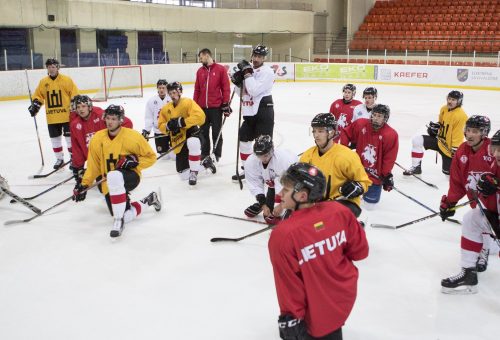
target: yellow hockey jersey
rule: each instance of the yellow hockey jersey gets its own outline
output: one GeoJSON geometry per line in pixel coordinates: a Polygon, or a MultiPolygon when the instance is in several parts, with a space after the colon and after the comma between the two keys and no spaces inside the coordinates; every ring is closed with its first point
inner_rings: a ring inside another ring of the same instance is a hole
{"type": "MultiPolygon", "coordinates": [[[[185,98],[181,97],[176,107],[172,102],[170,102],[162,108],[159,115],[158,126],[160,131],[165,134],[169,134],[171,139],[171,146],[174,147],[186,139],[186,131],[193,126],[197,125],[200,126],[204,124],[205,120],[205,113],[195,101],[189,98],[185,98]],[[180,129],[180,133],[173,135],[166,129],[167,122],[171,119],[181,117],[184,119],[186,126],[180,129]]],[[[183,148],[179,147],[173,150],[177,155],[183,148]]]]}
{"type": "MultiPolygon", "coordinates": [[[[121,157],[133,154],[138,158],[139,164],[134,170],[141,177],[141,171],[153,165],[156,161],[156,157],[155,153],[149,144],[140,133],[132,129],[121,127],[119,133],[111,140],[107,129],[99,130],[90,140],[87,164],[87,169],[82,180],[82,185],[90,186],[96,179],[99,175],[105,177],[109,171],[115,170],[115,165],[121,157]]],[[[102,185],[102,191],[105,196],[108,192],[108,188],[105,181],[102,185]]]]}
{"type": "MultiPolygon", "coordinates": [[[[346,147],[340,144],[335,143],[326,153],[320,156],[317,146],[312,147],[305,151],[300,158],[300,162],[309,163],[319,168],[323,173],[327,181],[327,198],[333,200],[341,196],[339,189],[346,181],[356,181],[361,184],[365,193],[372,182],[368,177],[357,153],[346,147]]],[[[361,197],[357,197],[349,200],[360,206],[361,197]]]]}
{"type": "Polygon", "coordinates": [[[69,122],[70,116],[71,99],[78,94],[78,88],[70,77],[58,73],[58,76],[53,80],[48,76],[44,77],[39,83],[34,94],[33,100],[37,99],[40,103],[45,104],[46,115],[48,124],[52,124],[65,123],[69,122]]]}
{"type": "Polygon", "coordinates": [[[440,128],[438,132],[438,147],[445,155],[451,158],[452,156],[451,149],[457,149],[464,142],[464,131],[466,122],[468,118],[461,106],[449,111],[445,104],[440,111],[439,118],[440,128]]]}

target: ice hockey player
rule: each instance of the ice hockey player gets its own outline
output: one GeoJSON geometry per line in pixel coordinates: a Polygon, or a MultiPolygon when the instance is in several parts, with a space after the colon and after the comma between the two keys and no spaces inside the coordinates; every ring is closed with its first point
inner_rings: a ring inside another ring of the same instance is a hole
{"type": "MultiPolygon", "coordinates": [[[[142,131],[143,138],[148,138],[152,129],[154,133],[154,140],[157,153],[162,154],[169,149],[169,137],[162,134],[158,127],[159,114],[162,107],[171,101],[170,97],[168,96],[167,89],[168,82],[164,79],[159,79],[156,84],[157,94],[150,98],[146,104],[144,129],[142,131]]],[[[169,157],[170,155],[165,156],[169,157]]]]}
{"type": "Polygon", "coordinates": [[[320,113],[315,116],[311,122],[312,131],[316,146],[310,148],[304,152],[300,158],[300,162],[308,163],[317,167],[323,172],[327,179],[327,185],[326,198],[332,200],[336,200],[350,208],[357,218],[361,213],[360,202],[360,196],[366,192],[371,183],[365,171],[358,155],[343,145],[333,142],[338,133],[337,126],[334,116],[329,113],[320,113]]]}
{"type": "Polygon", "coordinates": [[[356,92],[356,85],[348,83],[343,86],[342,90],[343,94],[343,98],[335,100],[331,105],[329,112],[335,116],[339,130],[339,134],[342,134],[342,130],[346,127],[351,124],[353,116],[353,111],[355,107],[362,104],[359,100],[354,99],[356,92]]]}
{"type": "Polygon", "coordinates": [[[45,64],[49,75],[41,79],[35,91],[32,103],[27,109],[32,117],[36,116],[43,104],[46,108],[46,116],[49,134],[53,150],[56,157],[56,161],[53,168],[57,169],[63,166],[64,162],[64,155],[62,145],[62,135],[64,134],[68,151],[71,156],[72,149],[70,135],[70,128],[69,124],[72,98],[78,94],[78,88],[70,77],[59,73],[60,64],[56,59],[48,58],[45,64]]]}
{"type": "MultiPolygon", "coordinates": [[[[493,152],[496,147],[490,145],[490,141],[487,136],[490,130],[491,124],[488,117],[474,115],[467,120],[465,133],[466,141],[458,149],[452,161],[450,172],[450,183],[448,194],[442,197],[440,207],[440,214],[443,220],[454,215],[455,211],[453,209],[457,203],[463,196],[467,195],[468,199],[472,200],[478,197],[486,209],[486,213],[492,223],[498,223],[497,209],[498,209],[495,195],[485,196],[478,196],[478,191],[482,193],[482,189],[492,177],[492,169],[496,162],[493,152]]],[[[474,201],[471,205],[472,209],[463,216],[461,247],[461,265],[463,269],[458,275],[442,280],[441,284],[443,293],[476,293],[477,272],[484,272],[487,268],[490,247],[497,250],[497,245],[493,245],[489,232],[485,232],[487,222],[474,201]]],[[[493,137],[494,143],[500,144],[500,132],[493,137]]]]}
{"type": "Polygon", "coordinates": [[[360,104],[354,108],[353,112],[352,121],[353,122],[360,118],[364,118],[369,119],[370,115],[372,109],[376,104],[378,93],[377,89],[374,87],[367,87],[363,92],[364,103],[360,104]]]}
{"type": "Polygon", "coordinates": [[[129,193],[140,184],[141,171],[153,165],[156,161],[155,153],[151,147],[138,131],[121,126],[124,120],[124,111],[121,106],[111,105],[105,110],[104,117],[106,124],[106,129],[98,131],[92,138],[89,145],[87,168],[81,182],[77,182],[73,192],[73,198],[76,202],[83,201],[86,197],[88,187],[101,178],[105,177],[106,181],[100,184],[100,188],[105,197],[109,211],[114,218],[114,222],[110,233],[110,237],[117,237],[121,235],[124,225],[139,216],[146,207],[153,206],[157,212],[161,210],[161,203],[157,193],[152,192],[140,201],[130,202],[129,193]]]}
{"type": "Polygon", "coordinates": [[[272,232],[268,245],[273,271],[280,312],[278,322],[280,338],[287,340],[302,340],[319,339],[342,340],[342,327],[346,321],[354,305],[357,294],[358,270],[352,261],[360,261],[368,256],[369,248],[365,233],[350,210],[337,202],[327,201],[321,202],[324,196],[327,184],[324,176],[318,168],[306,163],[295,163],[281,176],[282,189],[280,193],[282,206],[293,211],[289,218],[279,223],[272,232]]]}
{"type": "Polygon", "coordinates": [[[347,127],[341,135],[340,140],[341,144],[347,146],[351,143],[356,144],[356,151],[372,183],[367,192],[364,193],[363,199],[366,203],[375,204],[379,202],[381,195],[382,188],[386,191],[391,191],[394,185],[392,170],[394,166],[397,156],[399,144],[397,132],[391,127],[387,123],[390,116],[390,109],[387,105],[377,104],[371,109],[371,119],[360,118],[347,127]]]}
{"type": "Polygon", "coordinates": [[[422,174],[422,170],[421,165],[424,151],[429,149],[434,150],[440,153],[442,157],[442,172],[449,176],[451,163],[453,155],[464,139],[463,133],[467,119],[467,115],[462,108],[463,98],[464,93],[454,90],[447,95],[447,104],[441,107],[439,115],[438,122],[430,122],[427,128],[427,135],[418,135],[412,138],[412,167],[403,172],[403,175],[408,176],[422,174]]]}
{"type": "MultiPolygon", "coordinates": [[[[243,122],[239,131],[239,140],[240,144],[239,149],[242,169],[246,160],[252,153],[252,141],[260,135],[268,135],[273,137],[274,121],[274,108],[273,99],[271,93],[275,78],[274,72],[271,68],[264,65],[264,62],[268,53],[268,48],[263,45],[259,45],[252,49],[251,64],[247,60],[242,60],[237,66],[239,70],[233,74],[231,78],[232,82],[237,86],[236,93],[241,96],[243,122]]],[[[244,180],[244,171],[232,177],[233,181],[238,181],[238,177],[244,180]]]]}
{"type": "MultiPolygon", "coordinates": [[[[201,128],[201,154],[202,162],[213,162],[212,157],[207,157],[211,154],[210,127],[212,131],[212,143],[215,143],[222,128],[223,115],[228,118],[232,111],[230,105],[230,82],[226,68],[213,60],[211,51],[206,47],[198,52],[199,61],[203,64],[197,71],[193,98],[198,105],[202,108],[206,116],[205,122],[201,128]]],[[[221,133],[217,145],[213,145],[213,152],[216,160],[218,162],[222,154],[223,137],[221,133]]]]}
{"type": "MultiPolygon", "coordinates": [[[[183,89],[181,83],[174,81],[167,85],[168,93],[172,100],[161,109],[158,125],[161,132],[170,136],[170,140],[171,146],[176,154],[176,169],[183,180],[188,179],[189,185],[196,185],[198,172],[200,168],[201,152],[201,146],[199,134],[200,130],[199,126],[203,125],[205,119],[205,115],[203,111],[195,101],[189,98],[182,97],[183,89]]],[[[211,163],[209,168],[213,174],[216,172],[215,164],[211,163]]]]}
{"type": "Polygon", "coordinates": [[[247,217],[254,217],[262,212],[267,223],[276,224],[285,212],[279,204],[281,202],[280,197],[277,193],[281,190],[281,185],[279,179],[282,173],[287,170],[289,166],[297,161],[298,157],[287,150],[274,148],[273,141],[269,135],[260,135],[255,141],[253,147],[254,153],[248,157],[246,164],[246,180],[250,193],[256,198],[257,202],[246,208],[244,212],[247,217]],[[267,192],[264,190],[267,185],[267,192]]]}
{"type": "MultiPolygon", "coordinates": [[[[92,137],[96,132],[106,128],[106,123],[103,115],[105,111],[101,108],[93,105],[92,99],[85,95],[76,95],[73,99],[76,114],[70,123],[72,150],[73,150],[71,163],[74,177],[77,182],[81,180],[85,170],[84,166],[88,155],[88,146],[92,137]]],[[[133,128],[132,120],[124,116],[121,127],[133,128]]],[[[107,108],[112,111],[121,109],[115,105],[111,105],[107,108]]]]}

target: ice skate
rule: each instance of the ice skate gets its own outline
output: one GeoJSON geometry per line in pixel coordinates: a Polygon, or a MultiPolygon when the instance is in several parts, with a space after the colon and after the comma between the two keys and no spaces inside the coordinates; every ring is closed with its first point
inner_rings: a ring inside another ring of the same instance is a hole
{"type": "Polygon", "coordinates": [[[246,208],[244,212],[246,216],[252,218],[256,216],[262,212],[262,206],[258,203],[254,203],[254,204],[246,208]]]}
{"type": "Polygon", "coordinates": [[[188,183],[189,183],[189,185],[193,186],[197,184],[197,173],[199,172],[195,171],[190,171],[188,183]]]}
{"type": "Polygon", "coordinates": [[[403,172],[403,175],[406,176],[418,175],[422,174],[421,164],[420,163],[416,166],[413,166],[403,172]]]}
{"type": "Polygon", "coordinates": [[[210,170],[214,175],[216,172],[216,168],[214,163],[211,157],[209,156],[208,156],[203,159],[202,163],[201,163],[204,168],[210,170]]]}
{"type": "Polygon", "coordinates": [[[64,159],[57,159],[53,167],[53,169],[57,170],[57,169],[61,168],[64,164],[64,159]]]}
{"type": "Polygon", "coordinates": [[[461,272],[458,274],[442,280],[441,282],[442,288],[442,292],[446,294],[473,294],[477,293],[477,286],[478,282],[477,277],[477,272],[475,267],[470,268],[462,268],[461,272]]]}
{"type": "Polygon", "coordinates": [[[120,236],[123,230],[124,226],[124,219],[122,218],[118,219],[114,219],[114,220],[113,226],[110,232],[110,237],[114,238],[120,236]]]}
{"type": "Polygon", "coordinates": [[[155,192],[151,192],[150,194],[141,200],[141,201],[143,204],[147,204],[149,206],[153,206],[155,210],[157,212],[161,210],[162,206],[161,201],[159,195],[155,192]]]}
{"type": "Polygon", "coordinates": [[[483,248],[480,253],[478,258],[476,262],[476,268],[477,272],[482,272],[486,271],[488,264],[489,249],[485,249],[483,248]]]}

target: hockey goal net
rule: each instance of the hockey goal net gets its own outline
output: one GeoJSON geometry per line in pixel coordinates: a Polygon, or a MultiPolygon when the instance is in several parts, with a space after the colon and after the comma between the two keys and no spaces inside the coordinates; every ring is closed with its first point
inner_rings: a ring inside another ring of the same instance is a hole
{"type": "Polygon", "coordinates": [[[143,97],[143,91],[142,70],[141,66],[135,65],[128,65],[126,66],[108,66],[102,67],[101,80],[101,85],[100,89],[94,97],[92,101],[106,101],[111,98],[132,97],[143,97]]]}

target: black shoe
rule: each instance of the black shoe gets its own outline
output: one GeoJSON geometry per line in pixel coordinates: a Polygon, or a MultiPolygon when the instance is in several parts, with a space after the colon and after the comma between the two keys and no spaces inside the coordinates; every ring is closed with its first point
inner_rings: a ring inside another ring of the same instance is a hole
{"type": "Polygon", "coordinates": [[[203,159],[202,164],[206,169],[209,169],[214,175],[216,172],[216,168],[214,163],[213,162],[212,158],[209,156],[208,156],[203,159]]]}
{"type": "Polygon", "coordinates": [[[470,268],[462,268],[461,272],[454,276],[441,280],[442,290],[443,293],[452,294],[472,294],[477,293],[477,286],[478,282],[477,277],[477,272],[475,267],[470,268]]]}
{"type": "Polygon", "coordinates": [[[189,185],[191,185],[193,186],[197,184],[197,173],[199,172],[195,171],[190,171],[189,178],[189,182],[188,180],[189,185]]]}
{"type": "Polygon", "coordinates": [[[143,204],[147,204],[149,206],[153,206],[156,211],[160,211],[162,207],[161,202],[157,193],[155,192],[151,192],[150,194],[141,200],[141,201],[143,204]]]}
{"type": "Polygon", "coordinates": [[[421,164],[420,163],[416,166],[412,166],[412,167],[408,169],[403,172],[403,175],[408,176],[417,175],[422,174],[421,164]]]}
{"type": "Polygon", "coordinates": [[[485,249],[483,248],[480,253],[478,258],[476,262],[476,268],[477,272],[482,272],[486,271],[488,264],[489,249],[485,249]]]}
{"type": "Polygon", "coordinates": [[[64,160],[62,159],[57,159],[53,167],[53,169],[57,170],[57,169],[61,168],[64,164],[64,160]]]}
{"type": "Polygon", "coordinates": [[[110,232],[110,237],[115,238],[115,237],[119,237],[122,233],[124,226],[124,219],[122,218],[120,219],[115,219],[114,222],[112,229],[110,232]]]}
{"type": "Polygon", "coordinates": [[[246,216],[252,218],[256,216],[262,212],[262,205],[257,202],[250,206],[246,208],[244,212],[246,216]]]}

